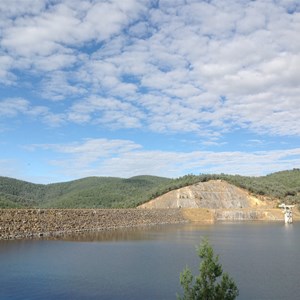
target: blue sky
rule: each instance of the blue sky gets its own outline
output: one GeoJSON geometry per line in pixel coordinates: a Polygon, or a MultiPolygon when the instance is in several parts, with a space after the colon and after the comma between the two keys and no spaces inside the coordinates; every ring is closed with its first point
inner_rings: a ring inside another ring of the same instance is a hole
{"type": "Polygon", "coordinates": [[[0,175],[41,183],[64,181],[90,176],[105,176],[128,177],[145,174],[172,177],[176,177],[191,173],[225,173],[255,176],[300,167],[300,1],[284,0],[239,1],[139,0],[85,0],[11,0],[0,2],[0,175]]]}

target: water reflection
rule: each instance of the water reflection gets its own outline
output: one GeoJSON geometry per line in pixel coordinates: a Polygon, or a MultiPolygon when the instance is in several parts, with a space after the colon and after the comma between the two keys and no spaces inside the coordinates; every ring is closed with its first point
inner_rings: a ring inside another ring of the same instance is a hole
{"type": "Polygon", "coordinates": [[[177,235],[181,236],[183,227],[186,235],[190,231],[191,233],[195,231],[195,229],[200,230],[208,230],[213,228],[213,225],[208,224],[202,225],[188,224],[180,225],[160,225],[133,227],[118,228],[114,229],[106,230],[77,232],[71,233],[62,234],[58,236],[46,237],[42,239],[47,240],[59,240],[72,242],[100,242],[135,241],[156,240],[161,238],[164,239],[168,236],[173,236],[173,237],[177,235]]]}
{"type": "Polygon", "coordinates": [[[54,237],[48,239],[54,240],[58,240],[80,242],[94,242],[117,241],[135,241],[140,240],[151,239],[150,235],[144,234],[149,230],[138,228],[125,228],[121,229],[116,229],[96,231],[77,232],[73,233],[69,233],[54,237]]]}
{"type": "Polygon", "coordinates": [[[293,229],[293,224],[285,223],[283,224],[286,226],[284,226],[287,232],[288,231],[292,231],[293,229]]]}

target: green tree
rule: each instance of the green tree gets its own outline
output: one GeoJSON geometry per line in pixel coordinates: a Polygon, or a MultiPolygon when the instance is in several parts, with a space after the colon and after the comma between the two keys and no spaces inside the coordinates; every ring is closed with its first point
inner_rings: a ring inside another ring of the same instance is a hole
{"type": "Polygon", "coordinates": [[[202,260],[199,266],[200,275],[194,277],[190,269],[186,268],[180,275],[180,283],[183,289],[183,297],[177,295],[178,300],[230,300],[234,299],[238,296],[239,292],[237,287],[233,280],[227,273],[223,273],[222,265],[219,262],[219,257],[214,255],[213,249],[205,238],[202,242],[197,250],[199,256],[202,260]]]}

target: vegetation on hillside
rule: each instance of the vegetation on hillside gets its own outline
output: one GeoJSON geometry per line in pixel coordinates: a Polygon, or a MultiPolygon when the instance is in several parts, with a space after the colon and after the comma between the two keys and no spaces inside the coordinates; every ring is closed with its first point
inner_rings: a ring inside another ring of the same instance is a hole
{"type": "Polygon", "coordinates": [[[128,179],[105,177],[91,177],[68,182],[45,185],[39,184],[34,184],[18,180],[5,177],[0,177],[0,207],[4,208],[25,207],[58,208],[116,208],[135,207],[149,199],[153,191],[171,180],[163,177],[148,176],[137,176],[128,179]]]}
{"type": "Polygon", "coordinates": [[[279,199],[283,202],[289,203],[300,204],[300,169],[293,169],[293,170],[274,173],[266,176],[256,177],[251,177],[236,175],[228,175],[224,174],[214,175],[200,174],[202,175],[188,175],[175,179],[152,176],[138,176],[127,179],[108,177],[90,177],[68,182],[51,184],[46,185],[40,184],[36,184],[5,177],[0,177],[0,208],[32,207],[65,208],[122,208],[135,207],[169,191],[200,182],[219,179],[224,180],[239,187],[249,190],[251,193],[268,197],[268,198],[279,199]]]}

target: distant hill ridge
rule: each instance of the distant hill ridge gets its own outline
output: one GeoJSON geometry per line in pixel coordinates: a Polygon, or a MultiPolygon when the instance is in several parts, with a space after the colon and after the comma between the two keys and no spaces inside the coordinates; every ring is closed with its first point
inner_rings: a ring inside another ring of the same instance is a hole
{"type": "Polygon", "coordinates": [[[294,169],[287,171],[282,171],[259,177],[252,177],[236,175],[228,175],[224,174],[214,175],[203,174],[199,175],[188,175],[175,179],[152,176],[136,176],[129,179],[109,177],[89,177],[68,182],[49,184],[37,184],[6,177],[0,177],[0,208],[20,208],[25,207],[48,208],[123,208],[136,207],[146,202],[170,191],[197,183],[220,179],[241,188],[245,189],[254,194],[273,199],[278,199],[287,203],[291,203],[300,204],[300,169],[294,169]]]}

